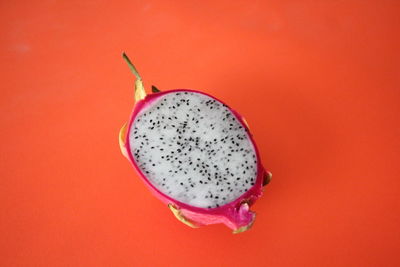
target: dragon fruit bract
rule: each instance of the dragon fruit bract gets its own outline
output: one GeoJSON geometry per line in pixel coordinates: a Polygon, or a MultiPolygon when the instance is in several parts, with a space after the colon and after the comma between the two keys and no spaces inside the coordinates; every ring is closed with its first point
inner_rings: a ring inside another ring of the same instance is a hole
{"type": "Polygon", "coordinates": [[[167,204],[171,210],[179,220],[192,227],[217,223],[223,223],[236,232],[241,232],[250,228],[254,221],[255,214],[249,210],[249,206],[262,195],[262,186],[270,180],[270,173],[265,171],[261,164],[258,152],[244,119],[236,112],[220,101],[210,95],[194,90],[180,89],[161,92],[154,88],[152,94],[146,96],[140,76],[124,53],[124,56],[136,77],[135,97],[137,101],[128,124],[121,129],[120,136],[120,144],[122,152],[131,162],[146,184],[157,197],[167,204]]]}

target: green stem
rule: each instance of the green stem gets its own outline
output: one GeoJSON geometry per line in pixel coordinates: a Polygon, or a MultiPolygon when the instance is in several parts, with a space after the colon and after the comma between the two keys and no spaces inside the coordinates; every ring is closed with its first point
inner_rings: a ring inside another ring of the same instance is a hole
{"type": "Polygon", "coordinates": [[[124,51],[122,55],[123,57],[123,58],[127,63],[131,71],[135,76],[138,80],[142,80],[141,77],[138,72],[136,68],[128,57],[125,53],[124,51]]]}
{"type": "Polygon", "coordinates": [[[161,92],[156,86],[152,85],[152,92],[155,93],[161,92]]]}

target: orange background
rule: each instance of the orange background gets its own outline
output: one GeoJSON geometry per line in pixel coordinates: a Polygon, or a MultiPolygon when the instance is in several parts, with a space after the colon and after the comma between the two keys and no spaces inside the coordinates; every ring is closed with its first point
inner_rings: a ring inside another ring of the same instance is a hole
{"type": "Polygon", "coordinates": [[[2,141],[0,159],[0,266],[400,266],[400,228],[400,129],[399,125],[400,97],[400,5],[398,1],[162,1],[18,1],[3,1],[0,5],[0,44],[1,68],[0,137],[2,141]],[[265,164],[275,174],[264,195],[253,208],[259,214],[252,230],[233,236],[229,229],[219,224],[194,230],[178,222],[164,205],[151,195],[120,153],[117,138],[120,127],[128,118],[133,102],[133,77],[120,55],[125,50],[136,64],[148,89],[152,83],[161,89],[188,88],[203,90],[225,101],[246,116],[258,144],[265,164]]]}

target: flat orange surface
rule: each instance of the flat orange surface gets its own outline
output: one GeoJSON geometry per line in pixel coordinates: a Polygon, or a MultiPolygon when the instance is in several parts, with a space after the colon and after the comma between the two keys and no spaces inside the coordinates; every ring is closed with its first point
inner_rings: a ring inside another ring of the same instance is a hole
{"type": "Polygon", "coordinates": [[[400,266],[400,37],[399,1],[123,1],[3,1],[0,5],[0,68],[1,86],[0,109],[0,266],[328,266],[400,266]],[[147,89],[153,84],[162,89],[191,88],[205,91],[225,101],[245,116],[259,146],[264,163],[274,176],[263,197],[251,208],[258,213],[256,222],[250,231],[235,236],[222,224],[192,230],[176,220],[165,206],[150,194],[118,149],[118,130],[128,118],[133,102],[133,77],[120,55],[125,50],[141,72],[147,89]]]}

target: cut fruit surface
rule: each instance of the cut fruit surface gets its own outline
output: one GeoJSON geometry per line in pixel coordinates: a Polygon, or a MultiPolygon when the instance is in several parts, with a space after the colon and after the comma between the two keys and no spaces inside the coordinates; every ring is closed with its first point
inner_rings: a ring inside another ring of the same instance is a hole
{"type": "Polygon", "coordinates": [[[165,194],[183,203],[202,208],[215,208],[226,204],[238,198],[254,185],[257,175],[257,157],[252,143],[245,128],[228,107],[215,99],[201,93],[190,91],[181,91],[164,94],[153,101],[138,113],[129,132],[129,143],[131,152],[136,163],[143,175],[159,190],[165,194]]]}

